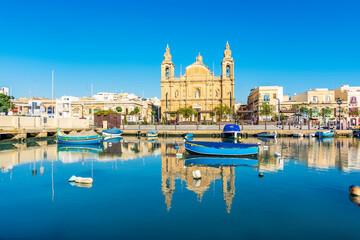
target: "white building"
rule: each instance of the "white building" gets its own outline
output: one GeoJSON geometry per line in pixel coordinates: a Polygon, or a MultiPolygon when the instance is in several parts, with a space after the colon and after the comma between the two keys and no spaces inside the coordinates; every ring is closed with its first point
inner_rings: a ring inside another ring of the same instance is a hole
{"type": "Polygon", "coordinates": [[[9,96],[9,88],[5,87],[2,87],[0,90],[0,94],[3,94],[9,96]]]}
{"type": "Polygon", "coordinates": [[[348,120],[351,125],[359,125],[360,123],[359,111],[360,105],[360,87],[351,86],[347,85],[344,85],[340,87],[333,90],[335,93],[335,97],[336,99],[341,98],[342,102],[347,102],[347,109],[349,118],[348,120]]]}

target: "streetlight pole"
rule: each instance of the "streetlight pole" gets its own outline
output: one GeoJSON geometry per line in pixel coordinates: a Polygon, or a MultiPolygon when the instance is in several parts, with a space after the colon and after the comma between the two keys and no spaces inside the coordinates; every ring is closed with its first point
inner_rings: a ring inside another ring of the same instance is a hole
{"type": "Polygon", "coordinates": [[[281,122],[280,117],[280,99],[276,98],[274,99],[278,100],[278,125],[280,125],[280,120],[281,122]]]}
{"type": "Polygon", "coordinates": [[[342,103],[342,102],[341,98],[338,98],[337,101],[336,101],[339,106],[339,131],[341,129],[340,122],[341,109],[340,106],[342,103]]]}

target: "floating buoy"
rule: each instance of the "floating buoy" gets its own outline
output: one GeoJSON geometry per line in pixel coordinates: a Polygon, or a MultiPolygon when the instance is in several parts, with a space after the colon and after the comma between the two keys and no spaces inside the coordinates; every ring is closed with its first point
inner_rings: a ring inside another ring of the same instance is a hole
{"type": "Polygon", "coordinates": [[[93,179],[91,178],[86,178],[78,177],[75,179],[75,183],[87,184],[91,184],[93,183],[93,179]]]}
{"type": "Polygon", "coordinates": [[[263,179],[264,175],[263,173],[259,173],[258,177],[259,176],[261,179],[262,177],[263,179]]]}
{"type": "Polygon", "coordinates": [[[68,181],[69,182],[75,182],[75,181],[77,177],[74,175],[72,176],[71,177],[68,181]]]}
{"type": "Polygon", "coordinates": [[[277,157],[281,157],[281,153],[274,153],[274,156],[277,157]]]}
{"type": "Polygon", "coordinates": [[[176,157],[178,158],[182,158],[183,157],[182,153],[176,153],[176,157]]]}
{"type": "Polygon", "coordinates": [[[201,172],[198,170],[196,170],[192,172],[193,178],[196,179],[200,179],[201,177],[201,172]]]}
{"type": "Polygon", "coordinates": [[[360,188],[359,186],[351,185],[349,188],[349,192],[353,195],[360,196],[360,188]]]}

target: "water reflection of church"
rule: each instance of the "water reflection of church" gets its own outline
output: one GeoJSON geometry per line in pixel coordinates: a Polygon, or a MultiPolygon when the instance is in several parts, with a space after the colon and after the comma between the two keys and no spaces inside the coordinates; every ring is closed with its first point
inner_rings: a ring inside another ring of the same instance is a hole
{"type": "Polygon", "coordinates": [[[187,189],[196,193],[198,200],[201,202],[206,191],[210,189],[210,185],[219,179],[222,180],[222,189],[223,195],[226,205],[227,212],[230,213],[232,202],[235,195],[235,171],[234,167],[226,166],[221,166],[217,168],[213,167],[197,166],[184,166],[184,159],[176,159],[176,152],[173,147],[177,144],[164,143],[161,147],[162,159],[162,192],[165,197],[165,201],[168,211],[171,209],[172,197],[175,190],[175,180],[185,181],[187,189]],[[193,179],[192,172],[195,170],[200,170],[202,178],[198,180],[193,179]]]}

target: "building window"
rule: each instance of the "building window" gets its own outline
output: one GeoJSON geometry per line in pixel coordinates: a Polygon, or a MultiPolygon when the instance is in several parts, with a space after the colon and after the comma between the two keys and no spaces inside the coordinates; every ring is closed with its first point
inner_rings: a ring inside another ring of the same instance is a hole
{"type": "Polygon", "coordinates": [[[264,98],[264,102],[268,102],[269,100],[269,94],[265,94],[263,100],[264,98]]]}
{"type": "Polygon", "coordinates": [[[89,114],[93,113],[92,112],[92,109],[89,109],[89,114]]]}
{"type": "Polygon", "coordinates": [[[330,96],[325,96],[324,98],[324,102],[329,103],[330,101],[330,96]]]}
{"type": "Polygon", "coordinates": [[[350,100],[350,104],[356,104],[357,102],[357,98],[355,97],[351,97],[350,100]]]}
{"type": "Polygon", "coordinates": [[[313,102],[317,103],[318,101],[318,97],[317,96],[313,96],[312,99],[313,102]]]}
{"type": "Polygon", "coordinates": [[[195,96],[193,97],[197,98],[200,98],[200,91],[201,90],[197,89],[195,91],[195,96]]]}
{"type": "Polygon", "coordinates": [[[80,109],[79,108],[75,108],[73,111],[73,114],[78,115],[79,115],[80,111],[80,109]]]}
{"type": "Polygon", "coordinates": [[[228,66],[230,65],[226,66],[226,76],[230,76],[230,66],[228,66]]]}
{"type": "Polygon", "coordinates": [[[166,78],[169,78],[169,68],[166,68],[166,78]]]}
{"type": "Polygon", "coordinates": [[[276,97],[277,99],[277,96],[275,92],[273,95],[274,100],[276,97]]]}

